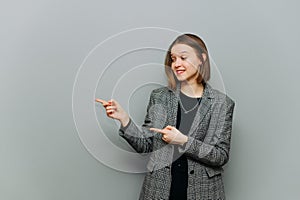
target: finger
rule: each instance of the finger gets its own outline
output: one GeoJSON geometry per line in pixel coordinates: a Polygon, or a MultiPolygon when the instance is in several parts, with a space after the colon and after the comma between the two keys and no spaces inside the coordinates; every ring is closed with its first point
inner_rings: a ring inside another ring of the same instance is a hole
{"type": "Polygon", "coordinates": [[[154,131],[162,134],[166,134],[166,131],[162,129],[152,128],[149,129],[152,131],[154,131]]]}
{"type": "Polygon", "coordinates": [[[114,111],[112,110],[108,111],[106,111],[106,113],[108,116],[112,116],[114,113],[114,111]]]}
{"type": "Polygon", "coordinates": [[[113,99],[109,100],[108,103],[112,105],[117,106],[119,104],[113,99]]]}
{"type": "Polygon", "coordinates": [[[173,128],[173,127],[169,125],[165,127],[167,130],[172,130],[173,128]]]}
{"type": "Polygon", "coordinates": [[[116,107],[114,106],[107,106],[106,109],[109,110],[116,110],[116,107]]]}
{"type": "Polygon", "coordinates": [[[96,98],[95,101],[103,104],[108,103],[106,101],[98,98],[96,98]]]}
{"type": "Polygon", "coordinates": [[[154,128],[150,128],[151,131],[160,132],[162,130],[160,129],[154,128]]]}
{"type": "Polygon", "coordinates": [[[112,113],[116,110],[111,109],[107,109],[106,112],[108,113],[112,113]]]}
{"type": "Polygon", "coordinates": [[[166,142],[167,143],[169,143],[169,141],[166,135],[163,135],[162,140],[166,142]]]}
{"type": "Polygon", "coordinates": [[[96,97],[95,101],[101,103],[103,106],[108,105],[108,102],[104,100],[97,98],[96,97]]]}

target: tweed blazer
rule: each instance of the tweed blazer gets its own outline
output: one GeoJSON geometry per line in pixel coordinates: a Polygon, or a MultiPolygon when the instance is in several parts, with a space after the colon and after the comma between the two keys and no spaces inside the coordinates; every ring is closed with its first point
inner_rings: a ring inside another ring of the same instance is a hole
{"type": "MultiPolygon", "coordinates": [[[[184,145],[179,147],[179,152],[186,155],[188,163],[188,181],[187,198],[190,200],[225,200],[225,195],[222,174],[223,170],[222,166],[228,162],[232,127],[233,112],[235,103],[231,98],[219,91],[214,89],[206,82],[201,102],[196,114],[189,133],[185,133],[188,137],[188,142],[184,145]]],[[[143,124],[140,128],[131,120],[125,127],[121,126],[118,133],[139,153],[150,153],[149,160],[147,166],[148,170],[143,183],[139,199],[142,200],[148,200],[169,199],[170,188],[171,184],[171,169],[174,149],[174,145],[168,144],[161,139],[162,135],[149,130],[150,126],[161,129],[168,125],[176,126],[176,122],[180,89],[178,84],[174,91],[168,87],[163,87],[153,90],[151,93],[146,116],[143,124]]]]}

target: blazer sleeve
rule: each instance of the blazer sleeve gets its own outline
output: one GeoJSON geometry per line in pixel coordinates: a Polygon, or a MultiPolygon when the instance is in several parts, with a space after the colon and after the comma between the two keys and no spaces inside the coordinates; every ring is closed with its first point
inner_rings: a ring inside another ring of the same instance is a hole
{"type": "Polygon", "coordinates": [[[228,162],[229,158],[230,143],[231,137],[232,125],[233,113],[235,104],[234,101],[227,97],[221,108],[217,118],[218,119],[214,131],[208,132],[203,142],[188,135],[188,142],[183,146],[179,148],[179,152],[184,153],[188,156],[192,157],[194,159],[204,163],[211,166],[223,166],[228,162]]]}
{"type": "Polygon", "coordinates": [[[119,131],[119,135],[125,139],[135,150],[136,152],[141,153],[147,153],[152,151],[153,137],[153,133],[148,129],[153,126],[152,125],[152,121],[153,119],[152,114],[150,111],[151,107],[153,106],[155,101],[154,98],[154,91],[152,91],[150,97],[149,102],[147,107],[147,111],[143,125],[140,127],[138,126],[130,119],[129,123],[124,127],[121,124],[119,131]]]}

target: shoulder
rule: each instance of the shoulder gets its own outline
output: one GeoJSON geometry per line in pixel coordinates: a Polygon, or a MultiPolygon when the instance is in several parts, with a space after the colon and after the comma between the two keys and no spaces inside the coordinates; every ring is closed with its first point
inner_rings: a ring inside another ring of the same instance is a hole
{"type": "Polygon", "coordinates": [[[214,98],[215,102],[218,102],[227,104],[227,106],[235,105],[235,101],[227,94],[216,89],[211,87],[209,84],[208,87],[210,89],[211,93],[214,98]]]}
{"type": "Polygon", "coordinates": [[[168,87],[164,86],[165,87],[160,87],[153,90],[152,89],[151,96],[163,96],[167,95],[170,91],[168,87]]]}
{"type": "Polygon", "coordinates": [[[165,102],[170,92],[169,88],[165,86],[166,87],[160,87],[152,90],[150,95],[150,99],[151,101],[160,102],[165,102]]]}

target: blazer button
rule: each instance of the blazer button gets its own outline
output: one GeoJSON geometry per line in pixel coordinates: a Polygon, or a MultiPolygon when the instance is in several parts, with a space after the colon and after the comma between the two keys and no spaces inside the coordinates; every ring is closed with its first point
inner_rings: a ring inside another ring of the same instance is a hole
{"type": "Polygon", "coordinates": [[[192,170],[191,169],[190,174],[194,174],[194,170],[192,170]]]}

